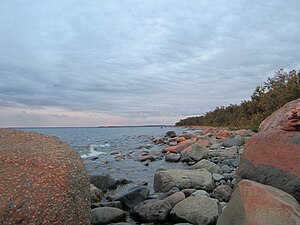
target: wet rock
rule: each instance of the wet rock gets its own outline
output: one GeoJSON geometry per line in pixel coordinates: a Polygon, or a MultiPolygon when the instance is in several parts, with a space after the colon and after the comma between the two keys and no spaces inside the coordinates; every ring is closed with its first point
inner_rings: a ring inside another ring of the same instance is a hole
{"type": "Polygon", "coordinates": [[[146,155],[138,158],[138,159],[140,162],[149,161],[155,161],[155,160],[154,156],[149,154],[150,155],[146,155]]]}
{"type": "Polygon", "coordinates": [[[117,185],[121,186],[126,185],[133,182],[134,181],[123,178],[118,179],[116,181],[116,185],[117,185]]]}
{"type": "Polygon", "coordinates": [[[152,141],[156,144],[164,144],[165,142],[163,138],[156,138],[152,141]]]}
{"type": "Polygon", "coordinates": [[[150,192],[150,191],[148,188],[144,187],[137,187],[125,194],[116,198],[115,201],[120,201],[125,209],[129,209],[132,208],[136,205],[145,200],[148,196],[150,192]]]}
{"type": "Polygon", "coordinates": [[[101,190],[94,185],[92,184],[90,184],[90,188],[91,200],[92,203],[99,202],[100,202],[103,197],[103,193],[102,190],[101,190]]]}
{"type": "Polygon", "coordinates": [[[172,187],[177,187],[182,190],[183,189],[191,188],[202,189],[209,191],[212,191],[213,189],[214,184],[212,178],[212,174],[205,169],[189,170],[173,169],[169,169],[171,170],[165,170],[161,171],[161,170],[156,171],[154,179],[154,187],[155,191],[160,192],[165,192],[169,191],[172,187]]]}
{"type": "Polygon", "coordinates": [[[221,202],[228,202],[230,200],[232,192],[233,192],[233,189],[228,185],[223,185],[219,186],[213,191],[212,196],[217,199],[221,202]]]}
{"type": "Polygon", "coordinates": [[[144,202],[133,208],[132,216],[136,219],[140,221],[149,222],[165,221],[169,214],[169,213],[174,206],[179,202],[185,199],[185,196],[183,192],[177,192],[162,200],[158,200],[149,202],[144,202]]]}
{"type": "Polygon", "coordinates": [[[197,163],[193,166],[192,165],[192,169],[199,169],[204,168],[208,170],[209,172],[214,173],[222,174],[222,171],[219,166],[214,163],[209,161],[210,160],[203,159],[197,163]]]}
{"type": "Polygon", "coordinates": [[[249,224],[266,225],[270,224],[274,225],[289,224],[298,225],[300,221],[300,205],[292,196],[276,188],[266,185],[261,184],[248,180],[241,180],[239,183],[232,196],[230,201],[217,221],[217,225],[234,225],[249,224]]]}
{"type": "Polygon", "coordinates": [[[177,136],[175,131],[167,131],[165,135],[165,137],[169,138],[173,138],[177,136]]]}
{"type": "Polygon", "coordinates": [[[68,145],[56,138],[36,133],[5,129],[0,129],[0,197],[0,224],[55,224],[59,221],[60,224],[88,224],[90,221],[90,186],[89,177],[87,172],[78,153],[68,145]]]}
{"type": "Polygon", "coordinates": [[[90,176],[90,182],[98,188],[102,190],[102,191],[106,191],[108,189],[115,189],[116,187],[116,181],[108,174],[94,174],[90,176]]]}
{"type": "Polygon", "coordinates": [[[239,136],[237,137],[225,139],[222,145],[226,147],[240,146],[244,144],[244,143],[241,137],[239,136]]]}
{"type": "Polygon", "coordinates": [[[113,151],[109,154],[111,155],[115,155],[120,154],[120,152],[116,150],[113,151]]]}
{"type": "Polygon", "coordinates": [[[165,156],[165,161],[168,162],[179,162],[181,157],[181,155],[179,154],[174,153],[170,153],[166,155],[165,156]]]}
{"type": "Polygon", "coordinates": [[[174,219],[177,222],[181,222],[185,221],[196,225],[207,225],[212,224],[216,222],[220,212],[220,206],[218,200],[210,198],[203,196],[191,196],[175,205],[170,214],[174,219]]]}
{"type": "Polygon", "coordinates": [[[119,222],[127,220],[126,219],[126,215],[124,211],[120,209],[116,208],[108,207],[99,207],[101,208],[96,208],[91,210],[91,218],[92,216],[91,223],[93,225],[101,225],[106,224],[119,222]]]}

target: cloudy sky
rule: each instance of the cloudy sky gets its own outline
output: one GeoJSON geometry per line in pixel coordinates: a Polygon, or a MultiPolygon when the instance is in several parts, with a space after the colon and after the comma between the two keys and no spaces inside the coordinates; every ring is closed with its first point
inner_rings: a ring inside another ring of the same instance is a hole
{"type": "Polygon", "coordinates": [[[272,0],[268,1],[250,0],[122,0],[0,0],[0,127],[27,126],[80,126],[158,124],[173,124],[180,119],[192,115],[200,115],[218,106],[238,103],[249,98],[256,86],[260,85],[279,68],[299,69],[300,55],[300,0],[272,0]]]}

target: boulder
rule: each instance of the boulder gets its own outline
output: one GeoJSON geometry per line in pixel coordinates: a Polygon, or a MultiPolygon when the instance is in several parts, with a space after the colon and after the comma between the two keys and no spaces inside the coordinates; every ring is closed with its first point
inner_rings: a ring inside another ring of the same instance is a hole
{"type": "Polygon", "coordinates": [[[236,136],[238,137],[230,138],[224,140],[222,145],[226,147],[239,146],[243,145],[244,144],[243,140],[240,136],[236,136]]]}
{"type": "Polygon", "coordinates": [[[195,138],[191,139],[184,141],[180,143],[176,146],[172,146],[166,147],[163,151],[163,153],[171,152],[174,153],[179,153],[186,148],[196,142],[196,140],[198,139],[195,138]]]}
{"type": "Polygon", "coordinates": [[[179,136],[180,137],[184,137],[186,140],[189,139],[197,138],[197,135],[194,133],[188,132],[190,133],[184,133],[179,136]]]}
{"type": "Polygon", "coordinates": [[[191,151],[188,151],[184,154],[189,157],[195,161],[198,161],[204,158],[207,158],[208,154],[208,150],[205,145],[201,145],[197,143],[196,143],[192,145],[191,144],[192,148],[191,151]]]}
{"type": "Polygon", "coordinates": [[[249,224],[262,225],[300,225],[300,205],[292,196],[276,188],[266,185],[261,184],[248,180],[241,180],[233,193],[230,201],[217,221],[217,225],[245,225],[249,224]]]}
{"type": "Polygon", "coordinates": [[[224,131],[220,131],[216,136],[217,140],[218,139],[224,140],[223,141],[227,138],[233,137],[233,135],[230,131],[226,130],[222,130],[224,131]]]}
{"type": "Polygon", "coordinates": [[[290,194],[300,201],[300,168],[299,164],[300,160],[300,132],[296,131],[291,131],[289,132],[277,129],[279,130],[269,130],[262,132],[252,137],[246,144],[242,159],[236,174],[237,177],[236,184],[242,179],[249,179],[260,183],[269,185],[280,189],[290,194]]]}
{"type": "Polygon", "coordinates": [[[134,218],[140,221],[149,222],[153,222],[162,221],[166,220],[171,210],[176,204],[185,199],[185,194],[182,192],[177,192],[173,194],[162,200],[153,201],[147,202],[146,201],[134,207],[131,214],[134,218]]]}
{"type": "Polygon", "coordinates": [[[101,189],[97,188],[95,185],[91,184],[90,183],[90,187],[91,201],[92,203],[99,202],[100,202],[103,197],[103,193],[101,189]]]}
{"type": "Polygon", "coordinates": [[[176,222],[188,222],[192,224],[199,225],[206,225],[213,224],[216,222],[220,212],[221,212],[221,208],[217,199],[213,199],[205,196],[190,196],[184,200],[175,205],[175,206],[170,213],[176,222]]]}
{"type": "Polygon", "coordinates": [[[177,143],[182,143],[180,142],[186,141],[186,138],[182,137],[179,137],[176,139],[177,143]]]}
{"type": "Polygon", "coordinates": [[[108,207],[102,207],[100,208],[96,208],[91,210],[91,218],[92,216],[91,223],[93,225],[103,225],[111,223],[121,222],[126,220],[126,215],[124,211],[120,209],[116,208],[108,207]]]}
{"type": "Polygon", "coordinates": [[[129,209],[133,207],[143,201],[147,198],[150,192],[150,191],[148,188],[144,187],[137,187],[125,194],[116,198],[115,201],[120,201],[125,209],[129,209]]]}
{"type": "Polygon", "coordinates": [[[169,138],[173,138],[177,136],[175,131],[167,131],[165,135],[165,137],[169,138]]]}
{"type": "Polygon", "coordinates": [[[191,167],[193,169],[199,169],[204,168],[208,170],[209,172],[214,173],[222,174],[222,171],[219,166],[214,163],[209,161],[210,160],[203,159],[191,167]]]}
{"type": "Polygon", "coordinates": [[[259,132],[262,132],[270,130],[274,130],[295,131],[300,130],[299,120],[300,112],[300,99],[297,99],[286,104],[282,107],[276,111],[274,112],[261,123],[259,127],[259,132]]]}
{"type": "Polygon", "coordinates": [[[213,197],[217,199],[221,202],[228,202],[230,200],[232,192],[233,192],[232,188],[228,185],[222,185],[220,186],[219,186],[213,191],[212,196],[213,197]]]}
{"type": "Polygon", "coordinates": [[[115,189],[116,187],[116,181],[108,174],[104,174],[105,173],[101,174],[92,174],[90,178],[90,182],[98,188],[102,190],[102,191],[106,191],[108,189],[115,189]]]}
{"type": "Polygon", "coordinates": [[[0,129],[0,201],[0,224],[57,224],[59,220],[59,224],[88,224],[90,221],[90,186],[89,177],[87,172],[78,153],[69,146],[57,138],[31,132],[20,131],[4,129],[0,129]]]}
{"type": "Polygon", "coordinates": [[[179,154],[174,153],[170,153],[166,155],[165,156],[165,161],[168,162],[179,162],[181,157],[181,155],[179,154]]]}
{"type": "Polygon", "coordinates": [[[214,182],[213,184],[212,174],[205,169],[190,170],[178,169],[170,169],[168,170],[160,170],[156,171],[154,179],[154,187],[155,191],[160,192],[166,192],[173,188],[174,187],[178,187],[180,190],[190,188],[203,189],[207,191],[211,191],[213,190],[214,182]]]}

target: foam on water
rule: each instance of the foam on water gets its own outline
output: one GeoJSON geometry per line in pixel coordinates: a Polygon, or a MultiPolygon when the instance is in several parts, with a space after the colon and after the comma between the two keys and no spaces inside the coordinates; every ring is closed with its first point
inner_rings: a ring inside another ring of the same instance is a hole
{"type": "Polygon", "coordinates": [[[89,152],[85,154],[83,154],[82,153],[81,158],[88,158],[95,157],[101,155],[108,154],[105,152],[97,150],[98,147],[103,148],[109,147],[110,145],[106,143],[107,144],[99,145],[95,144],[91,144],[89,147],[89,152]]]}

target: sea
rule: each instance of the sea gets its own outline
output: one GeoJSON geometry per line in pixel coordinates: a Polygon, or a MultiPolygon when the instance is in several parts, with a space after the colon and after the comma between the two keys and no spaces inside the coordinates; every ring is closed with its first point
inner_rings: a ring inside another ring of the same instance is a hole
{"type": "Polygon", "coordinates": [[[147,186],[153,191],[153,183],[156,170],[162,168],[166,169],[175,168],[186,168],[187,166],[183,163],[175,163],[165,162],[160,153],[164,146],[153,144],[153,137],[163,137],[167,131],[175,131],[178,135],[184,131],[183,128],[163,126],[157,127],[104,127],[82,128],[23,128],[20,130],[26,130],[40,133],[56,137],[64,141],[79,153],[87,170],[90,175],[106,173],[110,175],[115,179],[124,178],[133,182],[129,184],[112,191],[112,194],[120,194],[124,193],[134,186],[138,186],[142,185],[147,186]],[[144,152],[149,152],[155,155],[155,161],[151,162],[140,162],[138,160],[144,152]]]}

